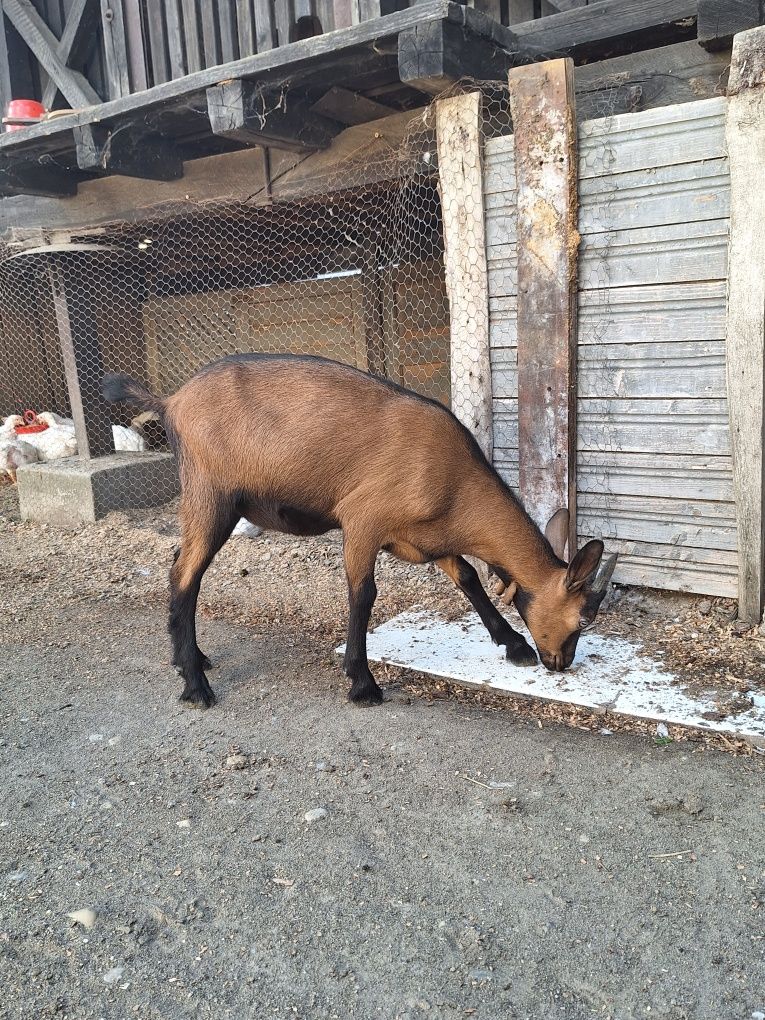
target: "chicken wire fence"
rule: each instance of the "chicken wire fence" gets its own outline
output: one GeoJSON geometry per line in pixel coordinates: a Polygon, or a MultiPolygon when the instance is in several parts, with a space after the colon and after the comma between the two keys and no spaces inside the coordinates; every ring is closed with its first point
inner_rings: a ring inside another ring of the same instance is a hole
{"type": "MultiPolygon", "coordinates": [[[[172,497],[177,488],[176,472],[160,422],[136,409],[102,403],[98,387],[104,371],[127,372],[160,396],[173,393],[200,368],[226,355],[248,352],[318,355],[347,363],[450,405],[450,317],[444,270],[444,249],[433,106],[414,115],[402,138],[391,140],[383,130],[327,174],[307,177],[283,198],[273,177],[271,199],[263,192],[242,203],[184,203],[151,223],[117,223],[73,236],[65,243],[25,249],[6,243],[0,249],[0,414],[7,439],[27,408],[41,415],[50,428],[15,436],[27,448],[28,460],[51,460],[79,453],[73,425],[72,384],[79,393],[92,456],[131,448],[167,465],[153,473],[152,493],[132,491],[146,482],[125,471],[118,480],[128,506],[172,497]]],[[[487,103],[487,125],[508,105],[487,103]]],[[[217,409],[224,423],[227,407],[217,409]]]]}

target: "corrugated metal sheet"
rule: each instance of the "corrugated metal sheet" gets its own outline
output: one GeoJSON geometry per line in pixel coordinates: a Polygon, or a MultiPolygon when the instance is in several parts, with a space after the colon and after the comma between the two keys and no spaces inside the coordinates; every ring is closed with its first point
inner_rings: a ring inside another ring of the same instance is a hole
{"type": "MultiPolygon", "coordinates": [[[[725,374],[725,303],[729,181],[724,141],[725,99],[716,99],[589,122],[580,126],[580,207],[578,469],[580,539],[600,537],[621,554],[617,578],[625,582],[730,596],[736,595],[737,561],[725,374]]],[[[510,484],[517,484],[515,180],[512,137],[487,141],[485,152],[486,211],[491,303],[491,333],[497,467],[510,484]]]]}

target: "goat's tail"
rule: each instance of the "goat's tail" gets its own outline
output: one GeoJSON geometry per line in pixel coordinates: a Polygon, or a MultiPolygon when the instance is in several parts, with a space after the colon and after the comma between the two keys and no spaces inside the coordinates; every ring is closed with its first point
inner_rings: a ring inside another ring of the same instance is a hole
{"type": "Polygon", "coordinates": [[[100,386],[101,393],[105,400],[110,403],[124,402],[140,408],[143,410],[155,412],[163,417],[165,409],[165,401],[154,395],[140,383],[125,374],[109,373],[102,378],[100,386]]]}

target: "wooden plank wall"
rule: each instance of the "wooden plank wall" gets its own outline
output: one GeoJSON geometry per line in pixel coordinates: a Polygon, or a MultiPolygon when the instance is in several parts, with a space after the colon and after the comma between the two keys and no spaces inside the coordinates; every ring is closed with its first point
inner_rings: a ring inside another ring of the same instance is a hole
{"type": "MultiPolygon", "coordinates": [[[[580,126],[580,212],[578,460],[579,541],[598,536],[621,554],[616,577],[622,582],[735,597],[737,588],[736,534],[725,378],[725,306],[729,181],[724,135],[725,98],[587,122],[580,126]]],[[[495,425],[495,464],[510,484],[517,485],[517,397],[515,343],[515,178],[512,137],[486,142],[485,181],[495,425]]]]}

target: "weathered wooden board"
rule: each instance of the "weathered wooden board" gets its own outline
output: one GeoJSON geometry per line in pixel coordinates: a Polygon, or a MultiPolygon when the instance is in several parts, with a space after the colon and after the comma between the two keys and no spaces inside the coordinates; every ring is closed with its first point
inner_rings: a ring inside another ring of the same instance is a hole
{"type": "Polygon", "coordinates": [[[583,233],[581,246],[580,289],[602,289],[604,281],[611,287],[634,286],[702,281],[725,278],[727,263],[728,219],[715,219],[593,234],[583,233]]]}
{"type": "Polygon", "coordinates": [[[603,398],[662,397],[726,398],[726,377],[725,342],[719,341],[675,343],[670,345],[659,343],[595,345],[582,345],[579,351],[578,384],[580,398],[597,397],[603,398]]]}
{"type": "MultiPolygon", "coordinates": [[[[583,236],[579,286],[577,487],[581,505],[579,538],[602,537],[622,555],[616,576],[621,581],[732,596],[736,591],[736,531],[726,385],[725,306],[730,178],[724,138],[725,100],[713,100],[622,116],[580,125],[580,230],[583,236]],[[692,509],[705,508],[701,519],[694,518],[692,509]]],[[[518,471],[516,321],[517,265],[516,242],[517,192],[514,137],[502,136],[486,143],[486,210],[496,442],[495,465],[511,485],[518,471]]]]}
{"type": "Polygon", "coordinates": [[[580,191],[580,230],[588,234],[727,218],[729,214],[729,174],[727,157],[714,160],[661,167],[651,172],[637,171],[593,178],[583,181],[580,191]]]}
{"type": "MultiPolygon", "coordinates": [[[[514,127],[514,162],[517,179],[518,377],[518,415],[521,495],[528,511],[542,528],[558,509],[567,508],[571,519],[570,538],[576,535],[575,445],[576,441],[576,282],[577,234],[576,139],[572,60],[555,60],[512,70],[509,75],[510,101],[514,127]]],[[[493,276],[509,293],[514,266],[504,260],[493,276]]],[[[562,556],[564,547],[555,550],[562,556]]]]}
{"type": "Polygon", "coordinates": [[[451,329],[451,399],[453,412],[473,434],[486,455],[491,459],[493,440],[492,432],[491,371],[489,356],[489,297],[484,218],[481,124],[481,93],[473,92],[436,102],[436,128],[445,253],[446,286],[449,300],[451,329]]]}
{"type": "Polygon", "coordinates": [[[663,454],[589,450],[580,452],[578,459],[578,484],[580,493],[589,492],[673,497],[687,499],[706,499],[719,500],[733,505],[732,466],[730,457],[700,453],[663,454]]]}
{"type": "Polygon", "coordinates": [[[726,153],[724,124],[726,101],[722,97],[586,122],[579,127],[579,170],[580,182],[588,178],[640,170],[654,171],[657,167],[723,157],[726,153]]]}
{"type": "Polygon", "coordinates": [[[753,624],[761,619],[765,595],[765,525],[764,488],[765,457],[763,449],[765,438],[765,192],[762,181],[765,164],[765,28],[755,28],[735,36],[730,78],[726,134],[730,160],[731,184],[731,218],[727,314],[728,380],[734,477],[739,534],[739,616],[753,624]]]}
{"type": "Polygon", "coordinates": [[[694,283],[582,290],[579,296],[579,344],[637,344],[656,342],[668,344],[719,339],[725,339],[725,280],[715,280],[694,283]]]}

